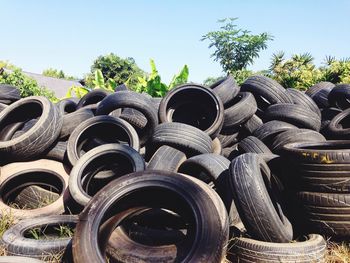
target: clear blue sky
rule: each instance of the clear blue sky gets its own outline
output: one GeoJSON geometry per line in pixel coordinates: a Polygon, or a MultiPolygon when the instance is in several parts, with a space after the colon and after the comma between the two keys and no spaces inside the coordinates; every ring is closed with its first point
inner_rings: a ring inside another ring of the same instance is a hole
{"type": "Polygon", "coordinates": [[[70,1],[66,0],[56,1],[40,0],[34,1],[0,0],[1,31],[0,36],[0,60],[8,60],[27,71],[41,73],[43,69],[50,67],[61,69],[67,73],[80,77],[89,70],[94,59],[99,55],[113,52],[122,57],[133,57],[142,69],[149,71],[149,59],[153,58],[164,81],[168,81],[185,63],[190,67],[190,81],[201,82],[209,76],[217,76],[222,74],[220,65],[209,56],[213,51],[208,49],[208,42],[200,42],[201,36],[207,32],[218,28],[217,20],[226,17],[239,17],[238,25],[255,33],[270,32],[275,38],[251,68],[255,70],[264,69],[268,67],[272,53],[283,50],[289,55],[294,53],[311,52],[318,65],[326,55],[332,55],[338,58],[350,57],[350,0],[314,0],[274,1],[270,0],[192,1],[175,0],[171,1],[138,1],[134,0],[122,1],[70,1]]]}

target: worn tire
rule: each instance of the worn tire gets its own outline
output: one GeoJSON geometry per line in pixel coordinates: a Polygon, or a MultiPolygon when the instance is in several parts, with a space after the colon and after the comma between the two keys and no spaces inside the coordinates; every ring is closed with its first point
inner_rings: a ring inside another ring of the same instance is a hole
{"type": "MultiPolygon", "coordinates": [[[[179,249],[169,253],[158,253],[145,253],[145,247],[134,246],[132,250],[124,251],[126,257],[118,259],[123,262],[142,259],[147,262],[162,262],[166,256],[171,256],[171,261],[206,262],[221,262],[224,256],[228,238],[228,221],[224,206],[217,195],[208,187],[198,180],[174,173],[155,171],[146,171],[127,175],[112,182],[94,197],[80,215],[80,220],[77,226],[75,235],[73,239],[73,254],[75,263],[86,262],[105,262],[104,253],[106,242],[100,242],[100,249],[96,249],[98,246],[97,239],[99,226],[103,223],[102,218],[105,210],[114,207],[114,215],[124,213],[124,218],[130,215],[139,205],[156,207],[160,205],[180,214],[187,214],[192,222],[189,227],[195,229],[195,244],[188,244],[186,251],[179,249]],[[127,194],[136,194],[141,198],[135,199],[131,197],[127,200],[123,197],[127,194]],[[118,203],[124,203],[123,209],[118,203]],[[178,201],[172,202],[174,196],[178,201]],[[189,210],[183,208],[190,205],[189,210]]],[[[123,216],[115,222],[114,226],[120,224],[123,216]]],[[[112,230],[107,229],[106,239],[112,230]]]]}
{"type": "Polygon", "coordinates": [[[92,148],[102,144],[111,143],[125,142],[137,151],[139,151],[139,139],[137,134],[134,128],[128,123],[124,120],[115,117],[109,116],[97,116],[92,118],[88,119],[77,126],[72,133],[69,138],[67,146],[67,155],[70,163],[73,167],[81,156],[82,156],[81,151],[86,147],[86,149],[92,148]],[[93,143],[90,147],[88,142],[93,143]]]}
{"type": "Polygon", "coordinates": [[[305,128],[314,130],[319,132],[321,125],[321,119],[319,115],[307,108],[302,108],[298,105],[292,104],[277,104],[269,106],[265,112],[266,121],[276,120],[283,121],[290,123],[300,128],[305,128]]]}
{"type": "Polygon", "coordinates": [[[6,104],[8,105],[12,103],[21,99],[20,92],[20,90],[14,86],[13,86],[6,84],[0,84],[0,103],[6,104]]]}
{"type": "Polygon", "coordinates": [[[246,153],[259,153],[257,154],[263,153],[268,154],[272,154],[271,150],[260,140],[257,138],[253,136],[249,136],[245,138],[238,143],[238,150],[241,154],[246,153]]]}
{"type": "Polygon", "coordinates": [[[321,116],[321,114],[320,110],[315,102],[309,96],[302,92],[296,89],[292,88],[290,88],[286,89],[287,94],[288,93],[292,100],[294,104],[302,106],[308,108],[314,112],[319,116],[321,116]]]}
{"type": "Polygon", "coordinates": [[[212,141],[210,137],[204,132],[192,126],[186,124],[180,123],[163,123],[157,126],[152,137],[150,141],[150,147],[147,148],[147,151],[151,151],[152,156],[153,152],[161,146],[166,145],[170,146],[183,152],[189,157],[200,154],[208,153],[212,153],[212,141]]]}
{"type": "Polygon", "coordinates": [[[139,153],[129,146],[117,144],[105,144],[107,145],[102,145],[93,149],[80,158],[74,166],[69,177],[69,192],[71,197],[80,205],[84,207],[89,201],[91,197],[88,192],[89,185],[84,186],[82,181],[89,181],[100,171],[106,169],[111,169],[108,178],[108,182],[104,182],[103,185],[105,185],[112,180],[126,174],[145,170],[145,162],[139,153]]]}
{"type": "Polygon", "coordinates": [[[197,128],[208,134],[211,138],[215,138],[221,130],[224,119],[224,108],[221,100],[217,94],[212,90],[203,86],[195,84],[185,84],[170,90],[162,100],[159,107],[159,119],[161,123],[170,122],[174,122],[183,123],[197,128]]]}
{"type": "Polygon", "coordinates": [[[22,99],[12,104],[2,111],[0,113],[0,153],[2,158],[19,161],[31,159],[38,156],[51,146],[52,143],[58,138],[62,125],[62,118],[60,113],[58,110],[47,98],[43,97],[34,96],[22,99]],[[38,120],[34,126],[26,132],[16,138],[4,140],[4,136],[6,135],[6,130],[15,124],[27,121],[38,117],[38,120]]]}
{"type": "Polygon", "coordinates": [[[27,256],[35,258],[40,258],[50,256],[61,252],[66,249],[71,240],[69,237],[65,238],[58,238],[50,239],[38,240],[31,238],[25,237],[25,233],[31,229],[39,227],[47,229],[50,226],[56,225],[67,224],[71,226],[75,226],[78,221],[78,217],[70,215],[55,215],[53,216],[46,216],[30,218],[21,221],[11,227],[3,234],[2,238],[2,242],[5,246],[9,254],[15,256],[27,256]]]}
{"type": "Polygon", "coordinates": [[[229,187],[236,197],[237,208],[244,224],[248,232],[252,237],[262,241],[275,242],[290,242],[293,237],[293,230],[289,220],[285,217],[277,200],[271,189],[267,189],[263,176],[270,177],[270,171],[267,165],[258,154],[248,153],[239,156],[233,160],[230,166],[229,187]]]}
{"type": "Polygon", "coordinates": [[[224,121],[222,129],[225,130],[232,129],[236,129],[242,124],[248,121],[254,115],[257,110],[257,105],[254,97],[252,93],[246,92],[240,92],[230,103],[224,112],[224,121]]]}
{"type": "Polygon", "coordinates": [[[76,111],[77,105],[76,101],[73,99],[64,99],[60,101],[55,105],[57,106],[62,116],[73,112],[76,111]]]}
{"type": "Polygon", "coordinates": [[[78,125],[86,120],[91,118],[95,116],[94,115],[92,111],[88,109],[83,108],[78,110],[71,113],[64,115],[62,119],[63,121],[62,129],[61,129],[59,137],[60,140],[66,140],[70,136],[73,131],[78,125]]]}
{"type": "Polygon", "coordinates": [[[19,219],[30,218],[36,216],[43,216],[63,213],[65,211],[64,207],[64,203],[66,199],[66,190],[68,186],[68,175],[64,167],[61,163],[55,161],[42,159],[37,161],[16,163],[12,163],[2,167],[0,177],[0,191],[1,195],[0,204],[0,214],[12,214],[15,219],[19,219]],[[49,205],[35,209],[26,210],[9,207],[8,202],[15,199],[17,193],[30,185],[37,185],[48,189],[52,189],[60,195],[58,199],[49,205]]]}
{"type": "Polygon", "coordinates": [[[210,87],[219,97],[223,103],[224,106],[234,99],[234,98],[238,93],[240,89],[232,75],[228,76],[220,79],[211,85],[210,87]]]}
{"type": "Polygon", "coordinates": [[[230,250],[229,250],[227,258],[232,262],[236,262],[249,263],[254,262],[259,263],[268,262],[272,263],[285,262],[307,263],[312,262],[323,262],[326,254],[327,244],[325,240],[321,235],[313,234],[307,236],[307,240],[299,242],[287,243],[276,243],[264,242],[242,237],[238,238],[234,238],[231,242],[230,250]]]}
{"type": "Polygon", "coordinates": [[[85,107],[89,105],[93,105],[98,103],[100,102],[106,97],[111,94],[111,93],[103,89],[94,89],[82,97],[79,101],[76,108],[77,110],[81,108],[85,107]]]}
{"type": "Polygon", "coordinates": [[[172,172],[176,172],[181,164],[186,160],[186,155],[182,152],[172,147],[164,145],[159,148],[154,154],[148,163],[147,168],[147,170],[159,170],[172,172]]]}
{"type": "Polygon", "coordinates": [[[138,133],[141,147],[145,144],[152,135],[156,126],[158,123],[158,118],[157,113],[154,107],[153,107],[151,99],[141,94],[135,92],[127,91],[121,91],[110,95],[101,101],[97,108],[96,115],[107,115],[113,111],[117,109],[124,108],[132,108],[139,111],[146,117],[147,121],[146,126],[138,133]]]}
{"type": "Polygon", "coordinates": [[[334,106],[344,110],[344,109],[348,109],[350,106],[350,85],[348,84],[337,84],[330,92],[328,95],[328,101],[331,106],[334,106]]]}

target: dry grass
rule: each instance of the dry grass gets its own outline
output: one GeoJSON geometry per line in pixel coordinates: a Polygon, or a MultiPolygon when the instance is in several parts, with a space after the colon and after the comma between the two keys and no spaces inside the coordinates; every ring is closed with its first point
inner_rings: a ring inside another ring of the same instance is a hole
{"type": "Polygon", "coordinates": [[[326,258],[326,262],[329,263],[350,263],[350,244],[348,243],[343,242],[343,243],[328,242],[328,253],[326,258]]]}

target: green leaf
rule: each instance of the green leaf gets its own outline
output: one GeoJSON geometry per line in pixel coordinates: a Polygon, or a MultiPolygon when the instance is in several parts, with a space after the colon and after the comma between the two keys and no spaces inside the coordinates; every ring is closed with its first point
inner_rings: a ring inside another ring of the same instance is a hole
{"type": "Polygon", "coordinates": [[[95,81],[94,79],[93,83],[95,87],[93,88],[104,88],[105,84],[104,78],[101,70],[99,69],[98,68],[95,72],[95,81]]]}
{"type": "Polygon", "coordinates": [[[174,75],[170,83],[168,88],[169,90],[176,86],[183,84],[187,82],[188,82],[189,70],[187,65],[184,65],[184,66],[180,72],[176,75],[174,75]]]}
{"type": "Polygon", "coordinates": [[[154,79],[155,77],[159,76],[158,73],[158,71],[157,71],[155,63],[153,59],[150,59],[151,71],[150,79],[154,79]]]}
{"type": "Polygon", "coordinates": [[[117,87],[117,85],[115,81],[113,79],[109,78],[107,81],[107,85],[106,86],[107,90],[109,90],[113,92],[114,92],[116,87],[117,87]]]}

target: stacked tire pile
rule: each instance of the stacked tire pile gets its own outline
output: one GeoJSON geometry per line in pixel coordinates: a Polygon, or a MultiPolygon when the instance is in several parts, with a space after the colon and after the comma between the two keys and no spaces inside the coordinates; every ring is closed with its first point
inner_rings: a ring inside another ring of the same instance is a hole
{"type": "Polygon", "coordinates": [[[0,262],[24,262],[23,256],[39,259],[64,251],[63,262],[106,262],[107,258],[111,262],[222,262],[225,257],[234,262],[323,262],[326,251],[326,242],[322,235],[338,238],[348,237],[345,229],[350,222],[348,211],[348,173],[350,145],[344,141],[348,131],[348,86],[319,83],[305,93],[291,89],[286,89],[271,79],[261,76],[249,77],[240,88],[232,77],[228,76],[209,87],[193,84],[186,84],[172,89],[162,100],[130,91],[122,84],[114,94],[99,89],[92,91],[79,100],[71,99],[64,100],[54,105],[44,97],[30,97],[21,99],[17,90],[10,86],[0,85],[0,150],[1,162],[0,185],[0,216],[13,216],[17,223],[3,234],[1,244],[10,256],[0,258],[0,262]],[[63,226],[74,228],[73,238],[59,236],[57,232],[63,226]],[[32,229],[38,229],[50,238],[36,240],[28,236],[32,229]]]}

